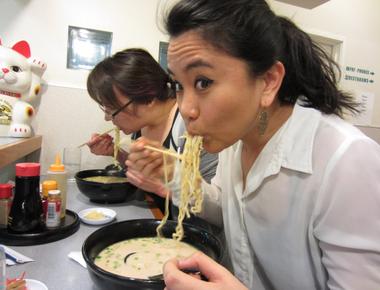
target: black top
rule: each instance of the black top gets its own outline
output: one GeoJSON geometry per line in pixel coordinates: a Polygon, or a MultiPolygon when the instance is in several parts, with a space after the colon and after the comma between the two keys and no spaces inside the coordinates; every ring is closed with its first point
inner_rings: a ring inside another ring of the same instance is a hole
{"type": "MultiPolygon", "coordinates": [[[[170,129],[170,130],[162,145],[166,148],[168,149],[173,148],[176,152],[178,147],[176,143],[172,134],[172,130],[175,122],[179,113],[178,107],[177,109],[170,129]]],[[[163,198],[154,193],[145,191],[141,189],[138,188],[136,191],[136,195],[139,196],[144,193],[150,195],[153,199],[156,205],[161,211],[163,213],[165,213],[165,198],[163,198]]],[[[141,130],[138,131],[133,133],[131,139],[135,140],[142,136],[141,135],[141,130]]],[[[172,219],[172,204],[170,200],[169,209],[169,215],[168,219],[172,219]]]]}

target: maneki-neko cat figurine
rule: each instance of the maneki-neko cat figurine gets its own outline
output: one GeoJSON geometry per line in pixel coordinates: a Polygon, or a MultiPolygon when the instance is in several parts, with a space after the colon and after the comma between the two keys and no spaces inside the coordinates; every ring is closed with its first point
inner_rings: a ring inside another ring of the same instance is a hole
{"type": "Polygon", "coordinates": [[[20,41],[15,44],[11,48],[3,46],[0,40],[0,97],[4,97],[0,101],[0,124],[5,125],[10,124],[8,135],[12,137],[29,137],[33,134],[31,126],[32,119],[35,114],[35,110],[32,105],[36,98],[41,92],[41,78],[46,68],[46,63],[31,57],[30,45],[25,41],[20,41]],[[11,101],[6,101],[6,98],[11,101]]]}

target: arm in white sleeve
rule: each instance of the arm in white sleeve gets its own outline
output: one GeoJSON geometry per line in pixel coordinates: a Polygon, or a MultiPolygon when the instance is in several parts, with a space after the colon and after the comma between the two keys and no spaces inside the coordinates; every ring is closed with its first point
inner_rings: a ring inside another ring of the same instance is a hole
{"type": "Polygon", "coordinates": [[[328,274],[328,288],[336,290],[356,290],[360,289],[373,290],[380,290],[380,147],[373,140],[361,139],[347,145],[347,148],[336,157],[334,162],[331,162],[325,173],[325,179],[321,186],[322,199],[316,206],[314,226],[314,234],[319,241],[322,257],[322,262],[328,274]]]}

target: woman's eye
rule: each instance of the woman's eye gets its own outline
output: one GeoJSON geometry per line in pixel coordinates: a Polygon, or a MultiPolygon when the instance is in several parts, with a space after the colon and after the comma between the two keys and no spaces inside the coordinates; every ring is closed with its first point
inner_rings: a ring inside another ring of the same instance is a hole
{"type": "Polygon", "coordinates": [[[201,90],[207,89],[213,82],[213,81],[207,78],[200,78],[195,81],[195,88],[201,90]]]}
{"type": "Polygon", "coordinates": [[[11,70],[15,72],[21,72],[22,71],[20,67],[18,66],[11,66],[11,70]]]}

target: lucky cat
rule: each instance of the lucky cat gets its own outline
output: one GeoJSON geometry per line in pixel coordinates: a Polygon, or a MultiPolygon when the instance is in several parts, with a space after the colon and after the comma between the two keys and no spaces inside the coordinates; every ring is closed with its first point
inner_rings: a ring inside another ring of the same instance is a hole
{"type": "Polygon", "coordinates": [[[30,103],[40,94],[41,88],[41,77],[46,69],[46,64],[41,61],[30,57],[31,55],[29,44],[25,41],[20,41],[10,48],[1,45],[0,40],[0,95],[7,96],[8,100],[14,98],[17,100],[12,109],[11,102],[7,102],[4,98],[0,105],[0,119],[2,124],[7,124],[7,120],[11,118],[11,122],[9,131],[9,135],[13,137],[28,137],[32,135],[32,130],[30,124],[35,112],[33,107],[30,103]]]}

